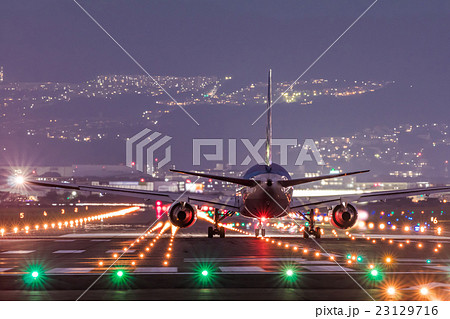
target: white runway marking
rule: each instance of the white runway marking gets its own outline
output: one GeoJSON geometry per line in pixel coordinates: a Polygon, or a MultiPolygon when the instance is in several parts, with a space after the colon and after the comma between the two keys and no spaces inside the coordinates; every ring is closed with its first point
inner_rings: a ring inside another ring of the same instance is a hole
{"type": "MultiPolygon", "coordinates": [[[[124,252],[124,250],[109,250],[105,252],[108,253],[115,253],[120,254],[124,252]]],[[[132,253],[136,251],[137,250],[130,249],[125,252],[127,253],[132,253]]]]}
{"type": "Polygon", "coordinates": [[[14,268],[0,268],[0,273],[5,272],[12,269],[14,268]]]}
{"type": "Polygon", "coordinates": [[[448,265],[438,265],[434,266],[425,266],[426,268],[435,269],[445,272],[450,273],[450,266],[448,265]]]}
{"type": "Polygon", "coordinates": [[[222,272],[265,272],[265,270],[260,267],[254,266],[242,266],[236,267],[232,266],[226,267],[219,267],[222,272]]]}
{"type": "Polygon", "coordinates": [[[178,268],[176,267],[137,267],[134,271],[134,273],[174,273],[178,272],[178,268]]]}
{"type": "Polygon", "coordinates": [[[1,253],[3,254],[27,254],[37,251],[35,250],[15,250],[13,251],[7,251],[1,253]]]}
{"type": "Polygon", "coordinates": [[[58,250],[53,252],[55,254],[79,254],[84,252],[87,250],[58,250]]]}
{"type": "Polygon", "coordinates": [[[94,268],[54,268],[46,272],[48,274],[72,274],[83,273],[87,273],[91,272],[94,268]]]}
{"type": "MultiPolygon", "coordinates": [[[[214,258],[215,263],[216,262],[258,262],[265,261],[263,262],[272,261],[285,261],[302,262],[306,261],[305,259],[301,258],[258,258],[247,257],[249,258],[243,257],[236,258],[230,257],[232,258],[214,258]]],[[[211,260],[212,259],[204,258],[184,258],[184,262],[210,262],[211,260]]]]}
{"type": "Polygon", "coordinates": [[[58,240],[54,240],[54,242],[73,242],[76,240],[74,239],[62,239],[58,240]]]}
{"type": "Polygon", "coordinates": [[[354,270],[349,268],[337,266],[338,265],[330,265],[328,266],[305,266],[304,268],[310,271],[315,272],[344,272],[344,270],[348,272],[353,272],[354,270]]]}
{"type": "Polygon", "coordinates": [[[93,239],[89,241],[96,242],[108,242],[112,240],[110,239],[93,239]]]}

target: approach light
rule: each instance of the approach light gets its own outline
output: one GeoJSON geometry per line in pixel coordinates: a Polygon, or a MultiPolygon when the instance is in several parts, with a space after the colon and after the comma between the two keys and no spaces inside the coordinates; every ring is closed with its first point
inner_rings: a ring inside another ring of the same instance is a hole
{"type": "Polygon", "coordinates": [[[396,291],[397,290],[393,287],[389,287],[387,290],[387,294],[392,296],[395,295],[396,291]]]}
{"type": "Polygon", "coordinates": [[[420,290],[421,295],[428,295],[429,291],[426,287],[422,287],[420,290]]]}

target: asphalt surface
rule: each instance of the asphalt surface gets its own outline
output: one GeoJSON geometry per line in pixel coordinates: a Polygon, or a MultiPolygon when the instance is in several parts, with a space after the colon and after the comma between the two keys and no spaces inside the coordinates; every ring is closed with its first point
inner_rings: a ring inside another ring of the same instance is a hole
{"type": "Polygon", "coordinates": [[[325,237],[317,240],[308,239],[269,227],[264,239],[248,235],[254,230],[239,226],[240,232],[227,230],[227,238],[206,238],[207,221],[199,220],[194,227],[180,230],[172,237],[170,228],[160,235],[161,227],[146,235],[147,226],[136,224],[101,225],[97,224],[70,229],[31,232],[25,236],[4,236],[0,241],[0,300],[286,300],[450,300],[450,253],[448,247],[450,239],[446,234],[440,236],[411,234],[388,231],[381,233],[367,234],[361,231],[352,231],[353,239],[341,231],[337,237],[332,234],[330,227],[325,226],[325,237]],[[386,290],[395,287],[395,294],[389,295],[386,290]],[[427,288],[426,295],[420,292],[423,287],[427,288]],[[375,268],[377,275],[370,274],[375,268]]]}

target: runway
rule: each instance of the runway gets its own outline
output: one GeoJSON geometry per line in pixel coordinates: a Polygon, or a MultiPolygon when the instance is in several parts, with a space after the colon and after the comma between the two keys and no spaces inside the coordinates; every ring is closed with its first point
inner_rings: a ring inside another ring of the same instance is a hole
{"type": "Polygon", "coordinates": [[[125,229],[120,225],[116,225],[56,231],[41,235],[37,232],[28,236],[4,237],[0,240],[0,300],[263,300],[450,300],[450,256],[448,248],[450,237],[444,236],[398,235],[390,238],[388,234],[365,234],[358,232],[349,235],[333,236],[329,235],[317,240],[301,238],[297,235],[291,235],[273,228],[267,229],[267,238],[257,238],[248,234],[251,230],[241,227],[239,231],[227,230],[227,238],[206,238],[205,230],[209,224],[200,220],[193,228],[183,229],[172,235],[170,227],[164,227],[164,223],[152,231],[141,225],[134,225],[125,229]],[[395,294],[386,293],[389,288],[394,288],[395,294]]]}

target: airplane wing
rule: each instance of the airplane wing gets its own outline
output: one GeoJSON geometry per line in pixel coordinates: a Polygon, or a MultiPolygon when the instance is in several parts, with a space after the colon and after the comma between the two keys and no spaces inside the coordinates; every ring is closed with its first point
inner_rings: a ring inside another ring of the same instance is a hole
{"type": "Polygon", "coordinates": [[[327,179],[332,179],[332,178],[348,176],[358,174],[369,172],[371,170],[365,170],[361,171],[350,172],[346,173],[336,174],[325,175],[313,177],[295,179],[285,180],[281,180],[277,182],[281,185],[281,186],[286,187],[298,185],[312,182],[327,179]]]}
{"type": "Polygon", "coordinates": [[[306,209],[304,208],[311,209],[317,207],[328,205],[338,204],[342,202],[358,202],[375,201],[399,198],[418,195],[428,195],[434,193],[445,193],[450,192],[450,186],[440,186],[438,187],[418,188],[397,190],[387,191],[380,191],[368,193],[344,195],[339,197],[327,198],[321,198],[314,202],[309,202],[305,201],[297,200],[295,204],[290,207],[291,210],[306,209]]]}
{"type": "Polygon", "coordinates": [[[183,174],[195,176],[208,178],[227,182],[243,186],[251,187],[256,186],[257,181],[251,179],[247,179],[232,177],[230,177],[215,175],[200,173],[186,171],[171,169],[170,171],[183,174]]]}
{"type": "Polygon", "coordinates": [[[186,193],[164,192],[159,192],[143,190],[100,186],[81,185],[66,183],[47,182],[33,181],[26,181],[25,183],[37,186],[52,187],[74,190],[91,192],[106,193],[133,197],[151,200],[159,200],[166,203],[171,203],[175,201],[185,201],[195,205],[205,205],[220,209],[223,209],[235,211],[240,211],[235,197],[218,197],[217,195],[199,194],[186,193]]]}

